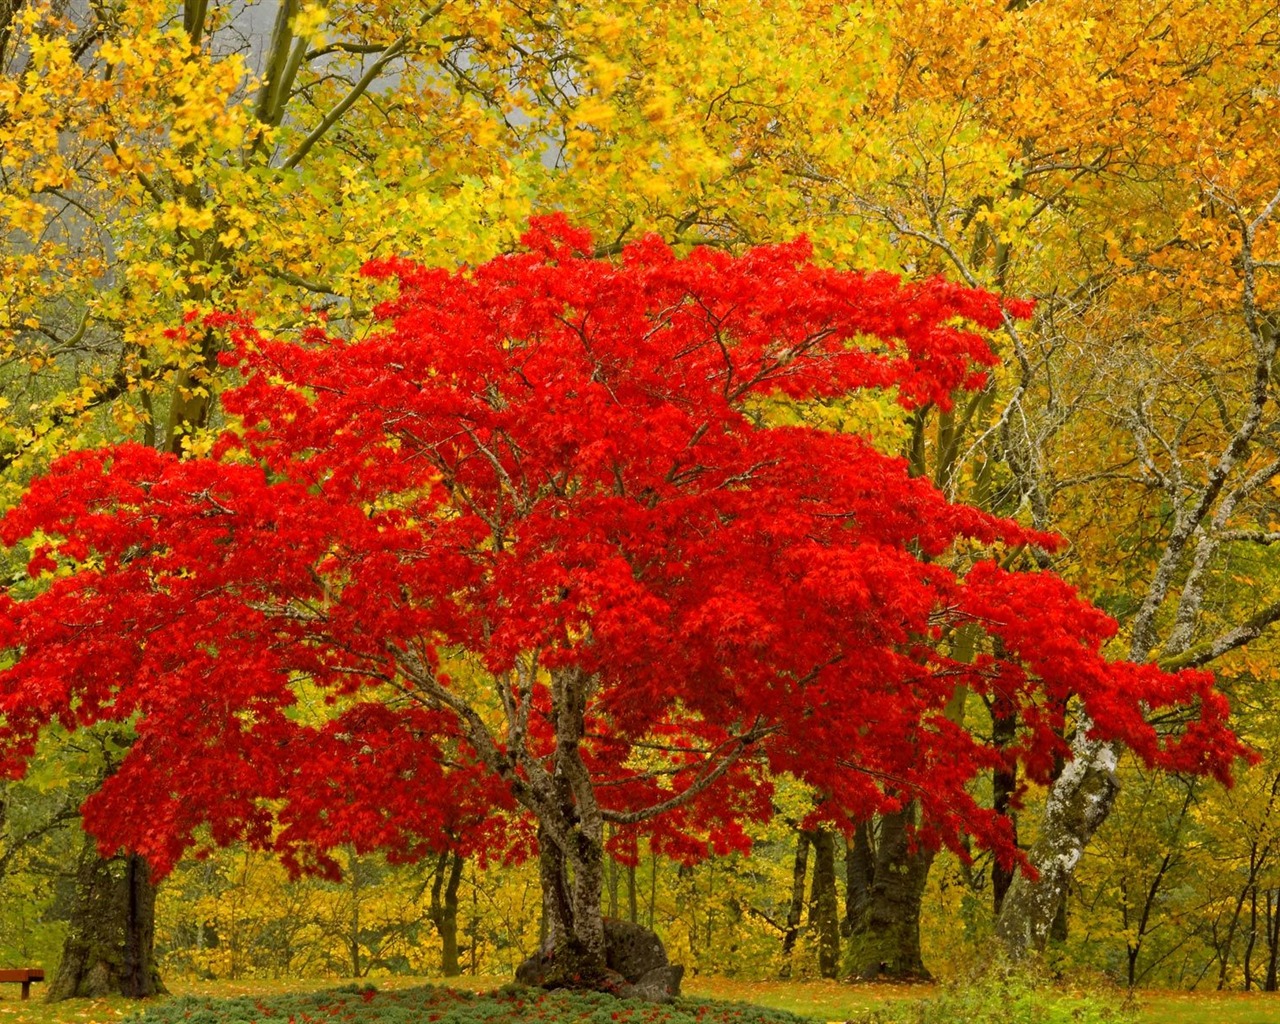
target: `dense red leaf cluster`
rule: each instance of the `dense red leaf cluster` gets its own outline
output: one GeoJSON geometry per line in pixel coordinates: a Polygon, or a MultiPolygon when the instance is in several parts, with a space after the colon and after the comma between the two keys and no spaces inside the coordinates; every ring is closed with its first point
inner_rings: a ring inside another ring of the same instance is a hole
{"type": "Polygon", "coordinates": [[[399,279],[399,296],[377,310],[384,329],[358,342],[309,331],[300,342],[264,339],[243,323],[223,317],[244,382],[224,398],[238,422],[208,458],[177,459],[131,444],[62,457],[3,521],[3,542],[29,545],[31,582],[0,602],[0,643],[14,655],[0,677],[0,739],[8,771],[20,772],[41,730],[55,719],[71,730],[104,720],[133,722],[137,742],[85,811],[106,848],[128,845],[164,872],[206,824],[217,843],[244,837],[304,865],[326,866],[323,850],[345,841],[408,858],[449,841],[488,852],[526,845],[506,745],[519,742],[543,758],[558,742],[548,709],[547,673],[573,665],[592,678],[583,751],[602,807],[619,813],[660,805],[693,786],[698,796],[640,825],[661,849],[683,858],[746,845],[744,823],[769,814],[769,772],[793,772],[826,795],[825,812],[839,821],[920,798],[932,833],[946,841],[965,831],[1009,854],[1003,823],[977,808],[967,788],[977,773],[1014,756],[1042,780],[1064,747],[1062,710],[1076,697],[1104,731],[1156,765],[1225,777],[1239,749],[1210,676],[1107,661],[1100,652],[1116,625],[1052,574],[1004,571],[994,560],[950,558],[956,547],[1054,543],[1011,522],[954,503],[861,437],[770,423],[770,406],[890,388],[910,408],[980,385],[995,356],[979,331],[1027,310],[937,279],[919,283],[815,267],[804,243],[760,248],[737,257],[704,248],[682,258],[652,237],[627,248],[617,263],[588,258],[589,238],[555,218],[534,224],[523,251],[456,274],[395,260],[371,264],[369,274],[399,279]],[[1018,709],[1024,729],[1015,747],[1002,752],[943,713],[960,686],[1018,709]],[[1173,704],[1193,707],[1192,724],[1176,737],[1157,737],[1144,714],[1173,704]],[[512,736],[511,703],[519,666],[535,679],[529,728],[512,736]],[[951,657],[958,629],[978,638],[973,660],[951,657]],[[716,757],[734,762],[712,784],[696,789],[716,757]],[[495,742],[488,753],[471,742],[477,720],[495,742]]]}

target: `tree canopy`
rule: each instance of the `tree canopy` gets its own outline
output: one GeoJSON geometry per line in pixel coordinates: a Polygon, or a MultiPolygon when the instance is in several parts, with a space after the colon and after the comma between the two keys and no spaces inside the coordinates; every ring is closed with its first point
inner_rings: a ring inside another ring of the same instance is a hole
{"type": "Polygon", "coordinates": [[[297,867],[326,869],[337,843],[415,858],[463,829],[476,851],[521,855],[538,839],[555,940],[602,959],[600,885],[605,823],[650,833],[669,854],[690,858],[747,844],[743,823],[769,815],[770,772],[792,773],[823,794],[818,814],[841,822],[921,801],[925,839],[958,845],[963,830],[1013,860],[1007,819],[979,806],[967,785],[978,772],[1019,760],[1029,778],[1045,782],[1068,748],[1062,732],[1069,697],[1079,698],[1098,736],[1127,745],[1150,764],[1226,779],[1241,748],[1226,726],[1227,704],[1207,673],[1109,661],[1100,652],[1116,625],[1052,573],[1007,569],[997,553],[1055,539],[947,498],[865,437],[786,422],[796,405],[889,392],[908,409],[981,386],[994,357],[983,334],[1030,308],[936,278],[918,283],[815,266],[804,241],[731,254],[702,247],[681,258],[653,235],[625,247],[616,263],[591,257],[591,237],[556,217],[534,221],[521,251],[454,273],[392,258],[367,265],[366,275],[396,278],[400,293],[377,308],[382,328],[357,341],[309,328],[299,341],[270,339],[231,314],[189,318],[190,331],[223,331],[244,381],[224,397],[236,420],[207,457],[184,458],[133,443],[65,454],[3,520],[4,542],[29,545],[30,589],[3,597],[0,624],[13,663],[0,674],[0,736],[9,772],[20,772],[45,726],[131,721],[139,738],[84,812],[106,851],[126,845],[164,873],[199,836],[275,847],[297,867]],[[954,722],[947,705],[968,691],[1017,709],[1019,737],[1000,746],[954,722]],[[1192,706],[1189,726],[1161,736],[1146,713],[1167,706],[1192,706]]]}

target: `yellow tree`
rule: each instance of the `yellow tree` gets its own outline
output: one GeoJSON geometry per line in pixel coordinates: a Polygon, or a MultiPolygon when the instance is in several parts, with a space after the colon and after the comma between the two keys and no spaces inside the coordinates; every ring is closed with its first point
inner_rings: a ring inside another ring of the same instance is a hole
{"type": "MultiPolygon", "coordinates": [[[[1253,595],[1205,617],[1204,600],[1243,545],[1268,547],[1278,539],[1264,500],[1275,477],[1271,372],[1275,351],[1275,227],[1277,178],[1264,160],[1277,101],[1273,88],[1275,4],[1179,0],[1160,6],[1075,0],[1013,3],[911,1],[846,8],[844,17],[877,49],[879,70],[860,102],[842,110],[823,103],[845,70],[829,46],[807,80],[817,84],[770,125],[779,140],[767,153],[798,183],[818,237],[842,231],[880,240],[865,251],[917,273],[938,271],[1041,300],[1030,329],[1006,323],[1007,372],[987,391],[945,416],[929,410],[912,423],[911,457],[945,489],[1082,538],[1062,567],[1078,571],[1082,584],[1109,589],[1125,625],[1128,657],[1200,666],[1259,636],[1280,614],[1275,598],[1253,595]],[[1148,542],[1114,580],[1116,535],[1141,532],[1148,542]]],[[[1043,944],[1075,864],[1111,805],[1115,750],[1091,739],[1088,719],[1076,719],[1073,754],[1049,796],[1031,853],[1041,881],[1017,878],[1001,908],[1000,932],[1014,948],[1043,944]]],[[[1016,780],[996,778],[997,802],[1016,793],[1016,780]]],[[[994,728],[1017,729],[991,707],[994,728]]],[[[873,944],[873,967],[887,959],[873,944]]]]}
{"type": "MultiPolygon", "coordinates": [[[[779,138],[765,154],[794,182],[790,209],[806,209],[808,228],[822,240],[842,233],[863,239],[860,255],[919,272],[938,272],[1040,299],[1040,313],[1029,330],[1006,324],[1007,373],[989,390],[950,414],[927,411],[910,424],[910,458],[941,487],[1080,539],[1062,566],[1110,598],[1125,624],[1129,658],[1201,666],[1258,637],[1280,614],[1273,591],[1223,597],[1228,566],[1244,557],[1266,560],[1278,534],[1267,504],[1274,480],[1275,198],[1278,181],[1263,158],[1278,97],[1264,84],[1275,71],[1274,4],[1186,0],[1153,11],[1139,3],[1047,2],[1035,4],[925,3],[869,4],[847,15],[877,55],[880,74],[842,117],[835,87],[845,69],[831,49],[770,129],[779,138]],[[1118,551],[1117,533],[1144,536],[1138,551],[1118,551]],[[1216,595],[1214,614],[1204,614],[1206,594],[1216,595]]],[[[1042,881],[1018,879],[1000,931],[1015,948],[1043,943],[1073,866],[1109,808],[1112,751],[1091,741],[1088,720],[1076,721],[1074,762],[1055,785],[1031,853],[1042,881]]],[[[1017,781],[996,779],[996,802],[1013,797],[1017,781]]],[[[1015,728],[991,708],[992,727],[1015,728]]]]}

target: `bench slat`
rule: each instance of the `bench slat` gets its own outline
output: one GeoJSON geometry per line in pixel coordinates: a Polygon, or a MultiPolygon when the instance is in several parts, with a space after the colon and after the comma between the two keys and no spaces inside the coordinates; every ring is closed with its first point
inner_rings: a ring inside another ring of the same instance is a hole
{"type": "Polygon", "coordinates": [[[25,969],[0,969],[0,982],[13,982],[21,984],[21,1000],[28,1000],[30,996],[30,986],[32,982],[44,980],[44,970],[36,968],[27,968],[25,969]]]}

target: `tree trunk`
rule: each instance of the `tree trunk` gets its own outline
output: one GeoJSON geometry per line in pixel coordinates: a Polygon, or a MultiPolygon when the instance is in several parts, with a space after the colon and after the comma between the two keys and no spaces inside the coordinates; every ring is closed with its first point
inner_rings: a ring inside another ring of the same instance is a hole
{"type": "Polygon", "coordinates": [[[442,973],[446,978],[460,975],[457,920],[458,922],[458,892],[465,862],[459,854],[453,852],[450,856],[448,879],[444,886],[438,930],[442,941],[441,966],[442,973]]]}
{"type": "Polygon", "coordinates": [[[1216,989],[1221,992],[1226,984],[1229,967],[1231,952],[1238,929],[1243,907],[1249,891],[1254,883],[1254,875],[1252,869],[1250,876],[1235,903],[1235,907],[1230,922],[1225,940],[1219,949],[1219,969],[1216,989]]]}
{"type": "Polygon", "coordinates": [[[1092,837],[1109,814],[1119,787],[1116,779],[1117,751],[1115,745],[1087,737],[1094,724],[1087,716],[1081,716],[1072,745],[1073,759],[1066,764],[1050,789],[1037,840],[1028,855],[1040,878],[1033,883],[1021,871],[1013,880],[1003,900],[995,932],[1015,958],[1044,949],[1075,868],[1092,837]]]}
{"type": "Polygon", "coordinates": [[[1252,957],[1256,942],[1258,921],[1258,911],[1257,888],[1255,884],[1250,891],[1250,926],[1243,960],[1244,988],[1246,992],[1251,991],[1253,986],[1252,957]]]}
{"type": "Polygon", "coordinates": [[[1069,887],[1064,891],[1051,925],[1049,936],[1050,941],[1060,944],[1064,943],[1068,940],[1069,930],[1069,915],[1068,908],[1070,892],[1069,887]]]}
{"type": "Polygon", "coordinates": [[[858,824],[852,836],[846,840],[846,893],[845,916],[841,931],[845,937],[849,937],[867,910],[871,885],[874,877],[874,852],[872,843],[870,822],[865,821],[858,824]]]}
{"type": "Polygon", "coordinates": [[[872,878],[865,910],[853,927],[850,942],[850,976],[867,980],[885,977],[896,980],[930,980],[931,976],[921,959],[919,922],[923,895],[934,852],[924,848],[911,849],[909,827],[915,824],[915,804],[909,804],[899,812],[882,816],[872,878]]]}
{"type": "Polygon", "coordinates": [[[544,829],[540,866],[548,928],[547,942],[554,965],[553,977],[566,984],[590,986],[604,975],[606,961],[603,920],[603,850],[601,841],[593,842],[578,829],[571,834],[577,841],[569,852],[561,849],[544,829]]]}
{"type": "Polygon", "coordinates": [[[657,865],[657,853],[651,853],[651,862],[650,881],[648,905],[648,927],[652,930],[655,925],[656,889],[657,865]]]}
{"type": "Polygon", "coordinates": [[[808,915],[810,927],[815,929],[819,940],[819,965],[821,977],[835,979],[839,972],[840,944],[838,903],[835,873],[835,838],[831,832],[819,829],[811,834],[810,838],[814,851],[814,869],[808,915]]]}
{"type": "Polygon", "coordinates": [[[470,972],[472,977],[478,977],[478,960],[480,916],[478,910],[478,896],[479,888],[476,869],[473,864],[472,877],[472,912],[469,931],[470,942],[469,946],[470,964],[470,972]]]}
{"type": "Polygon", "coordinates": [[[556,949],[564,943],[564,932],[567,927],[571,927],[572,913],[569,882],[564,861],[545,828],[539,828],[539,873],[542,895],[543,923],[543,945],[546,950],[556,949]]]}
{"type": "Polygon", "coordinates": [[[351,909],[347,942],[351,977],[358,978],[362,976],[362,960],[360,936],[361,932],[360,910],[361,906],[361,882],[359,864],[355,850],[353,848],[348,851],[348,867],[350,878],[351,909]]]}
{"type": "Polygon", "coordinates": [[[608,909],[607,913],[610,918],[617,918],[619,905],[618,898],[618,860],[612,856],[608,860],[608,909]]]}
{"type": "Polygon", "coordinates": [[[1268,992],[1276,992],[1278,987],[1278,960],[1280,960],[1280,893],[1273,905],[1272,891],[1268,891],[1266,895],[1268,951],[1268,959],[1264,990],[1268,992]]]}
{"type": "Polygon", "coordinates": [[[638,900],[636,878],[637,864],[633,861],[627,868],[628,902],[628,918],[631,923],[638,923],[638,900]]]}
{"type": "Polygon", "coordinates": [[[134,854],[104,860],[99,856],[94,838],[86,836],[79,860],[71,918],[60,964],[46,998],[51,1001],[80,997],[93,998],[112,995],[140,998],[166,993],[154,960],[155,890],[146,861],[134,854]]]}
{"type": "Polygon", "coordinates": [[[804,896],[810,841],[808,832],[797,831],[796,850],[793,865],[793,883],[787,918],[782,950],[784,961],[779,973],[780,978],[787,979],[791,976],[791,956],[799,933],[804,904],[804,896]]]}
{"type": "MultiPolygon", "coordinates": [[[[1011,803],[1017,787],[1017,767],[1015,762],[993,771],[993,810],[1009,820],[1013,830],[1013,840],[1017,843],[1017,818],[1011,809],[1011,803]]],[[[993,744],[1002,750],[1006,749],[1016,740],[1017,724],[1017,712],[1006,702],[997,702],[992,711],[993,744]]],[[[992,866],[992,889],[994,913],[998,916],[1005,896],[1012,882],[1015,872],[1012,865],[1006,866],[996,857],[992,866]]]]}
{"type": "Polygon", "coordinates": [[[551,801],[550,812],[539,828],[539,870],[543,896],[543,910],[547,925],[547,950],[551,958],[551,970],[546,981],[547,986],[593,987],[607,977],[603,906],[605,873],[604,818],[579,748],[585,732],[585,710],[591,680],[576,669],[553,674],[552,695],[557,744],[549,790],[543,797],[551,801]]]}

